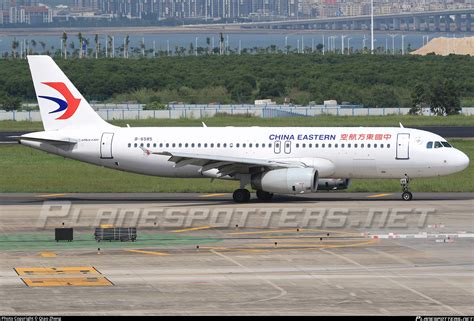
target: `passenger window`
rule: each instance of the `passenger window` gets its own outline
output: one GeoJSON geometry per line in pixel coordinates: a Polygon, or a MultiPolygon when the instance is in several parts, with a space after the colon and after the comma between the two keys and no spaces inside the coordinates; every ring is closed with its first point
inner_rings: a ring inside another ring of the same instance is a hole
{"type": "Polygon", "coordinates": [[[212,149],[214,147],[214,143],[211,143],[210,146],[212,149]]]}
{"type": "Polygon", "coordinates": [[[172,143],[172,147],[174,148],[175,147],[175,143],[172,143]]]}
{"type": "Polygon", "coordinates": [[[354,144],[354,148],[357,148],[358,144],[354,144]]]}
{"type": "Polygon", "coordinates": [[[262,148],[265,148],[265,143],[262,143],[262,148]]]}
{"type": "Polygon", "coordinates": [[[329,143],[328,146],[328,148],[331,148],[331,143],[329,143]]]}
{"type": "Polygon", "coordinates": [[[191,143],[191,147],[194,148],[195,144],[193,143],[191,143]]]}
{"type": "Polygon", "coordinates": [[[341,145],[341,148],[344,148],[345,146],[345,144],[343,142],[341,145]]]}
{"type": "Polygon", "coordinates": [[[351,143],[348,143],[348,146],[346,147],[351,148],[351,143]]]}
{"type": "Polygon", "coordinates": [[[384,146],[384,144],[380,144],[380,147],[383,148],[384,146]]]}
{"type": "Polygon", "coordinates": [[[387,144],[387,148],[390,148],[390,144],[387,144]]]}
{"type": "Polygon", "coordinates": [[[362,148],[364,148],[364,144],[362,142],[361,147],[362,148]]]}
{"type": "Polygon", "coordinates": [[[137,147],[138,146],[136,142],[134,145],[134,147],[137,147]]]}
{"type": "Polygon", "coordinates": [[[198,143],[197,146],[199,149],[201,147],[201,143],[198,143]]]}
{"type": "Polygon", "coordinates": [[[130,148],[131,147],[131,143],[128,143],[128,147],[130,148]]]}
{"type": "Polygon", "coordinates": [[[206,143],[205,142],[204,147],[207,148],[208,144],[206,143]]]}
{"type": "Polygon", "coordinates": [[[154,143],[153,146],[155,149],[157,144],[155,143],[154,143]]]}
{"type": "Polygon", "coordinates": [[[252,143],[249,143],[249,148],[252,148],[252,143]]]}
{"type": "Polygon", "coordinates": [[[315,145],[315,148],[318,148],[319,146],[319,144],[317,142],[315,145]]]}
{"type": "Polygon", "coordinates": [[[324,142],[322,145],[322,148],[326,147],[325,146],[324,142]]]}
{"type": "Polygon", "coordinates": [[[297,143],[296,146],[296,148],[299,148],[299,143],[297,143]]]}
{"type": "Polygon", "coordinates": [[[272,147],[272,143],[269,143],[268,146],[270,149],[272,147]]]}
{"type": "Polygon", "coordinates": [[[338,148],[338,144],[336,142],[335,147],[336,148],[338,148]]]}
{"type": "Polygon", "coordinates": [[[377,144],[374,144],[374,148],[377,148],[377,144]]]}
{"type": "Polygon", "coordinates": [[[437,141],[438,142],[435,142],[434,148],[441,148],[443,145],[442,146],[441,142],[437,141]]]}
{"type": "Polygon", "coordinates": [[[142,143],[141,142],[140,147],[144,147],[144,144],[142,143]]]}
{"type": "Polygon", "coordinates": [[[246,143],[243,143],[242,146],[244,149],[246,147],[246,143]]]}
{"type": "Polygon", "coordinates": [[[220,143],[217,143],[217,148],[220,148],[220,143]]]}
{"type": "Polygon", "coordinates": [[[367,143],[367,148],[370,148],[371,146],[370,142],[368,145],[367,143]]]}
{"type": "Polygon", "coordinates": [[[309,146],[307,147],[312,148],[312,143],[309,143],[309,146]]]}
{"type": "Polygon", "coordinates": [[[255,147],[258,148],[259,146],[258,142],[257,144],[256,142],[255,147]]]}
{"type": "Polygon", "coordinates": [[[185,143],[185,147],[187,148],[188,147],[188,143],[185,143]]]}
{"type": "Polygon", "coordinates": [[[304,142],[302,145],[302,148],[306,148],[306,144],[304,142]]]}

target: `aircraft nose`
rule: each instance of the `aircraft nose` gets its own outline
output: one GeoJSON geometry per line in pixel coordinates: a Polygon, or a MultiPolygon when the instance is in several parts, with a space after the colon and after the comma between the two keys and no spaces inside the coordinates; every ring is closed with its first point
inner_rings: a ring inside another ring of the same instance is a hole
{"type": "Polygon", "coordinates": [[[470,162],[470,161],[467,155],[461,151],[457,150],[457,152],[454,160],[453,160],[455,165],[459,171],[461,171],[468,167],[470,162]]]}

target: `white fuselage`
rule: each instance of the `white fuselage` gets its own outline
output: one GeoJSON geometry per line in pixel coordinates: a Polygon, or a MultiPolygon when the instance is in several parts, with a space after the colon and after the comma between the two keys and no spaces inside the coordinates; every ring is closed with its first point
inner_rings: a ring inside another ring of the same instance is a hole
{"type": "Polygon", "coordinates": [[[22,144],[66,157],[124,171],[164,177],[218,177],[214,171],[201,172],[201,166],[192,165],[178,166],[169,161],[170,156],[152,154],[156,152],[181,152],[204,155],[229,156],[268,160],[285,160],[300,161],[308,166],[318,167],[321,178],[402,178],[405,174],[411,177],[431,177],[451,174],[462,170],[468,166],[469,160],[465,154],[454,148],[447,146],[434,148],[435,142],[447,142],[442,137],[426,131],[406,128],[361,127],[197,127],[125,128],[112,127],[102,130],[92,128],[77,130],[62,130],[33,133],[30,135],[52,139],[71,139],[78,142],[73,145],[50,144],[45,142],[21,140],[22,144]],[[329,161],[322,167],[320,159],[329,161]],[[433,142],[433,148],[427,148],[428,142],[433,142]]]}

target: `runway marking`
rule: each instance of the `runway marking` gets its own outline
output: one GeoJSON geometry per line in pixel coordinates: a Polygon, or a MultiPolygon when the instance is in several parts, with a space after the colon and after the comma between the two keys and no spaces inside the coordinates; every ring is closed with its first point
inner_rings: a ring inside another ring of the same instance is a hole
{"type": "Polygon", "coordinates": [[[52,252],[41,252],[40,255],[42,257],[55,257],[57,256],[56,253],[52,252]]]}
{"type": "Polygon", "coordinates": [[[280,243],[275,247],[275,243],[267,244],[248,244],[248,246],[263,247],[267,248],[267,247],[279,248],[278,247],[297,249],[300,248],[304,249],[305,248],[333,248],[354,247],[366,245],[370,245],[375,243],[379,240],[373,239],[367,241],[354,243],[342,244],[328,244],[320,243],[322,244],[308,243],[280,243]]]}
{"type": "Polygon", "coordinates": [[[350,236],[364,236],[364,234],[362,233],[357,232],[337,231],[332,230],[316,229],[299,229],[299,232],[296,231],[296,228],[292,229],[273,230],[259,231],[240,232],[236,232],[226,233],[229,235],[244,235],[261,234],[282,233],[296,233],[294,234],[309,232],[317,232],[333,234],[342,234],[350,236]]]}
{"type": "Polygon", "coordinates": [[[367,198],[375,198],[382,197],[386,196],[393,195],[393,193],[385,193],[383,194],[376,194],[367,196],[367,198]]]}
{"type": "Polygon", "coordinates": [[[129,252],[130,252],[146,254],[152,255],[165,256],[169,255],[168,253],[153,251],[136,250],[125,250],[129,252]]]}
{"type": "MultiPolygon", "coordinates": [[[[256,303],[263,302],[279,298],[286,295],[287,293],[288,292],[271,281],[257,275],[256,277],[268,284],[280,292],[281,293],[276,296],[264,299],[253,301],[248,302],[236,303],[234,303],[240,305],[243,304],[251,304],[256,303]]],[[[244,271],[248,273],[252,273],[252,271],[245,266],[230,257],[216,251],[215,250],[211,250],[211,252],[241,267],[244,271]]]]}
{"type": "MultiPolygon", "coordinates": [[[[389,276],[379,274],[380,277],[384,278],[393,283],[419,296],[423,297],[423,298],[452,311],[453,312],[463,316],[463,313],[433,298],[402,283],[394,279],[389,276]]],[[[320,249],[321,252],[327,253],[358,266],[363,269],[370,272],[370,269],[363,265],[349,258],[339,254],[330,251],[325,249],[320,249]]],[[[375,274],[378,272],[371,271],[375,274]]]]}
{"type": "Polygon", "coordinates": [[[37,195],[37,197],[53,197],[64,196],[67,194],[45,194],[41,195],[37,195]]]}
{"type": "Polygon", "coordinates": [[[202,226],[198,227],[189,228],[183,229],[170,231],[173,233],[179,233],[191,231],[195,231],[200,230],[214,228],[211,226],[202,226]]]}
{"type": "Polygon", "coordinates": [[[213,193],[215,194],[210,194],[200,195],[199,197],[203,198],[210,197],[216,197],[225,196],[228,194],[222,193],[213,193]]]}
{"type": "Polygon", "coordinates": [[[52,275],[75,274],[80,274],[84,275],[95,274],[101,274],[93,267],[28,267],[24,268],[24,267],[14,269],[18,275],[52,275]]]}
{"type": "Polygon", "coordinates": [[[113,286],[113,283],[104,277],[76,277],[74,278],[22,278],[22,281],[29,287],[56,287],[77,286],[75,287],[84,286],[113,286]]]}

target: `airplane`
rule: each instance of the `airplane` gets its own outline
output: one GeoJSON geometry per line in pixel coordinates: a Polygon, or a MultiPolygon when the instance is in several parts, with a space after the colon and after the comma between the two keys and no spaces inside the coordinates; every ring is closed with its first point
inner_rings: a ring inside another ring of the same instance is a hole
{"type": "Polygon", "coordinates": [[[248,186],[255,190],[259,201],[270,201],[274,194],[297,194],[312,193],[322,190],[336,190],[348,188],[351,180],[360,178],[377,179],[400,179],[403,200],[409,201],[414,197],[409,190],[409,179],[447,175],[464,170],[469,164],[469,158],[438,135],[422,130],[399,127],[208,127],[203,123],[203,127],[156,127],[124,128],[109,124],[100,117],[57,65],[50,56],[30,55],[28,61],[45,131],[29,133],[16,137],[20,144],[65,157],[117,170],[161,177],[226,179],[239,181],[241,186],[232,193],[234,201],[240,203],[250,201],[251,195],[248,186]]]}

